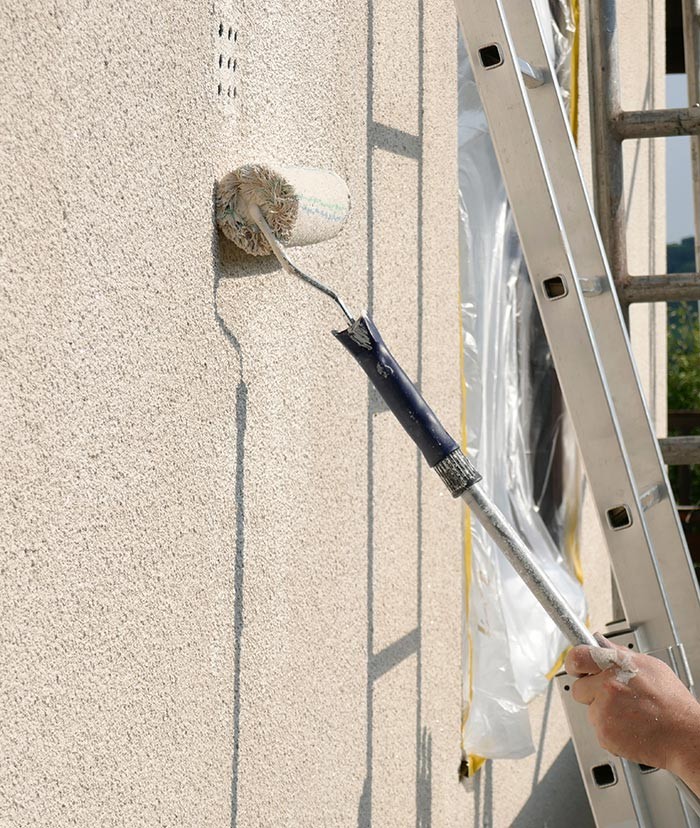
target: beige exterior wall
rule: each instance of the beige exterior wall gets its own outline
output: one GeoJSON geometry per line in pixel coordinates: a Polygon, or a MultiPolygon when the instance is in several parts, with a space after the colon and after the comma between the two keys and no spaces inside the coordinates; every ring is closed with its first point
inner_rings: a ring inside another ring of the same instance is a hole
{"type": "Polygon", "coordinates": [[[329,332],[344,321],[328,301],[268,262],[244,258],[218,239],[212,220],[212,184],[224,171],[251,159],[331,167],[348,181],[354,202],[350,223],[338,239],[298,253],[299,262],[337,288],[356,310],[369,305],[398,356],[416,376],[451,430],[459,430],[455,97],[456,25],[450,0],[232,3],[50,1],[2,8],[2,320],[2,645],[0,826],[290,826],[462,824],[466,797],[458,786],[460,705],[461,514],[368,390],[362,374],[329,332]]]}
{"type": "MultiPolygon", "coordinates": [[[[581,794],[556,695],[532,704],[539,752],[526,761],[490,763],[466,789],[459,784],[461,516],[329,333],[342,322],[332,305],[268,261],[246,258],[216,236],[212,221],[212,184],[225,171],[251,158],[333,168],[348,181],[354,202],[350,223],[338,239],[297,253],[298,262],[336,287],[354,308],[370,307],[395,352],[453,431],[459,430],[456,202],[455,21],[450,0],[373,0],[369,3],[253,2],[101,4],[54,0],[2,9],[2,236],[1,522],[3,541],[0,826],[379,826],[536,825],[581,794]]],[[[663,193],[660,151],[651,184],[643,154],[636,168],[630,231],[642,270],[649,245],[649,193],[663,193]]],[[[590,510],[584,528],[584,559],[594,620],[608,621],[609,592],[603,551],[590,510]]],[[[637,43],[647,18],[628,0],[623,5],[632,99],[640,101],[648,64],[637,43]]],[[[661,411],[663,372],[657,359],[641,365],[661,411]]],[[[648,316],[634,328],[638,354],[649,353],[648,316]]],[[[662,61],[662,7],[657,3],[656,69],[662,61]]],[[[656,197],[657,228],[665,226],[656,197]]]]}

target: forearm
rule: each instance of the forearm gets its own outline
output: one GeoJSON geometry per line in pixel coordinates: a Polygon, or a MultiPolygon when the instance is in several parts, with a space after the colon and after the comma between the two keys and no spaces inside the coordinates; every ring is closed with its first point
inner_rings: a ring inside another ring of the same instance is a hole
{"type": "Polygon", "coordinates": [[[700,746],[698,746],[698,750],[693,761],[690,757],[677,760],[673,762],[669,765],[669,769],[677,776],[681,778],[696,795],[700,798],[700,746]]]}
{"type": "Polygon", "coordinates": [[[687,768],[686,772],[675,772],[675,775],[684,781],[689,788],[700,798],[700,773],[697,769],[687,768]]]}
{"type": "Polygon", "coordinates": [[[694,701],[683,717],[682,727],[674,735],[674,745],[667,764],[668,769],[679,777],[700,797],[700,704],[694,701]]]}

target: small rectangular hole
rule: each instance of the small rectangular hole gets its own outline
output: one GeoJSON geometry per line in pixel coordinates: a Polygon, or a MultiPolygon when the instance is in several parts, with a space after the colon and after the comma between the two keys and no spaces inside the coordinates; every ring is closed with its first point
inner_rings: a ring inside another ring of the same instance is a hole
{"type": "Polygon", "coordinates": [[[565,281],[562,276],[558,275],[544,280],[543,284],[546,295],[549,299],[553,300],[561,298],[567,295],[568,289],[565,281]]]}
{"type": "Polygon", "coordinates": [[[499,46],[494,43],[479,49],[479,58],[481,63],[484,68],[489,69],[495,68],[503,64],[503,57],[499,46]]]}
{"type": "Polygon", "coordinates": [[[212,60],[212,101],[221,112],[228,117],[233,116],[237,109],[237,98],[240,98],[240,84],[239,80],[240,68],[236,42],[240,40],[235,13],[235,4],[230,0],[221,0],[220,17],[215,18],[212,22],[213,47],[212,60]],[[222,12],[228,12],[230,16],[224,16],[222,12]]]}
{"type": "Polygon", "coordinates": [[[617,783],[617,776],[614,768],[611,764],[607,763],[592,768],[592,772],[593,778],[597,786],[601,788],[610,787],[617,783]]]}
{"type": "Polygon", "coordinates": [[[639,766],[641,773],[645,774],[654,772],[659,769],[655,767],[640,763],[639,766]]]}
{"type": "Polygon", "coordinates": [[[628,527],[632,525],[632,516],[629,509],[626,505],[620,505],[607,510],[606,515],[610,527],[614,530],[620,530],[628,527]]]}

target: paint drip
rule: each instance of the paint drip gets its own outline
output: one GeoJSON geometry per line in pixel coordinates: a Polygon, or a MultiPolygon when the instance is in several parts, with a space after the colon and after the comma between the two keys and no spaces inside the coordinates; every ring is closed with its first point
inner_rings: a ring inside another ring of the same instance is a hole
{"type": "Polygon", "coordinates": [[[614,666],[618,668],[615,672],[615,679],[621,683],[627,685],[632,678],[639,672],[633,663],[631,654],[616,648],[612,649],[606,648],[590,647],[589,649],[592,658],[596,664],[602,671],[614,666]]]}

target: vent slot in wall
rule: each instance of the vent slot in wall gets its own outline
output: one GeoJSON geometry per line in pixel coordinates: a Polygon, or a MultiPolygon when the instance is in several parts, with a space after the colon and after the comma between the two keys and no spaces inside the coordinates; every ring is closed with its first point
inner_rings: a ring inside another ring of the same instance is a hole
{"type": "Polygon", "coordinates": [[[230,9],[224,7],[229,4],[222,4],[217,10],[214,20],[214,95],[218,106],[228,114],[232,113],[240,92],[239,87],[239,48],[240,33],[230,9]]]}

